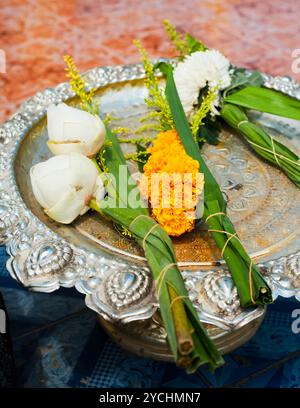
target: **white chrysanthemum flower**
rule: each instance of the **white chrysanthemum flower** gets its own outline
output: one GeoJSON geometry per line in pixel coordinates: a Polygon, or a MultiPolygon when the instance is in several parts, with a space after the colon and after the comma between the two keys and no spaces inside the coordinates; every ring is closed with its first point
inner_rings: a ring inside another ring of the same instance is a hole
{"type": "MultiPolygon", "coordinates": [[[[229,69],[230,65],[230,61],[222,54],[218,51],[213,49],[211,50],[203,51],[199,51],[187,56],[183,62],[179,62],[174,71],[174,78],[178,93],[184,109],[185,113],[189,116],[193,110],[194,106],[197,105],[200,90],[204,88],[207,85],[212,90],[216,88],[219,90],[225,89],[230,85],[231,81],[229,69]]],[[[216,97],[212,104],[211,113],[214,115],[218,114],[217,108],[219,104],[219,93],[217,93],[216,97]]]]}

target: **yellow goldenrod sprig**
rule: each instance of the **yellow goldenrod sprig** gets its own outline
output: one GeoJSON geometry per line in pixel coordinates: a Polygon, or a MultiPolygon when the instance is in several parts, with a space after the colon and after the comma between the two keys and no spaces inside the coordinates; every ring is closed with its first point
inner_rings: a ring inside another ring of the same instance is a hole
{"type": "Polygon", "coordinates": [[[127,160],[131,160],[142,163],[145,163],[146,161],[145,157],[149,158],[147,157],[151,156],[147,153],[143,152],[135,152],[137,153],[132,153],[125,155],[125,159],[127,160]]]}
{"type": "Polygon", "coordinates": [[[203,125],[203,121],[209,112],[210,112],[212,104],[216,97],[217,91],[217,87],[211,90],[209,89],[207,93],[203,99],[201,104],[199,108],[193,115],[190,121],[191,131],[196,141],[198,132],[200,126],[203,125]]]}
{"type": "Polygon", "coordinates": [[[156,76],[155,77],[154,67],[148,56],[147,52],[146,51],[142,46],[140,41],[136,39],[134,40],[133,41],[134,45],[136,46],[139,52],[141,57],[141,61],[142,61],[146,76],[145,81],[147,81],[149,87],[150,86],[156,88],[158,88],[158,80],[156,76]]]}
{"type": "Polygon", "coordinates": [[[118,137],[118,141],[119,143],[132,144],[145,144],[153,142],[153,138],[148,137],[150,138],[145,137],[132,139],[123,139],[118,137]]]}
{"type": "Polygon", "coordinates": [[[128,134],[132,131],[129,128],[125,127],[115,127],[112,129],[115,134],[128,134]]]}
{"type": "Polygon", "coordinates": [[[190,54],[196,51],[205,51],[206,49],[205,45],[200,41],[195,39],[194,37],[187,33],[184,35],[179,33],[175,28],[166,18],[163,22],[166,31],[173,46],[175,50],[179,52],[180,59],[184,59],[185,56],[190,54]]]}
{"type": "Polygon", "coordinates": [[[80,98],[81,104],[81,108],[95,115],[98,114],[99,107],[97,103],[93,101],[93,97],[96,89],[91,89],[88,93],[86,90],[86,84],[75,64],[73,58],[69,55],[65,55],[64,60],[67,65],[65,69],[67,72],[67,76],[70,80],[71,90],[76,93],[76,95],[80,98]]]}
{"type": "Polygon", "coordinates": [[[186,40],[185,40],[183,35],[176,31],[175,27],[169,22],[170,21],[166,19],[162,21],[164,22],[163,23],[166,31],[172,44],[173,44],[175,50],[179,52],[181,57],[183,57],[188,54],[186,53],[188,52],[186,40]]]}
{"type": "Polygon", "coordinates": [[[166,99],[162,89],[160,89],[159,84],[158,78],[155,74],[154,66],[150,60],[146,51],[141,45],[140,41],[136,40],[135,39],[134,43],[138,49],[141,55],[141,59],[144,67],[145,73],[145,78],[144,82],[146,87],[148,90],[149,96],[145,100],[146,105],[151,109],[151,113],[146,116],[143,121],[146,119],[154,119],[158,121],[159,125],[159,130],[163,131],[173,129],[175,128],[173,117],[168,103],[166,99]]]}
{"type": "Polygon", "coordinates": [[[109,113],[107,113],[104,118],[104,123],[106,126],[110,126],[113,118],[109,113]]]}
{"type": "MultiPolygon", "coordinates": [[[[134,133],[135,134],[142,134],[146,132],[155,132],[160,131],[160,127],[158,124],[152,123],[148,123],[144,125],[143,125],[135,130],[134,133]]],[[[150,119],[149,116],[150,115],[146,115],[141,122],[144,122],[150,119]]]]}
{"type": "Polygon", "coordinates": [[[106,152],[106,147],[111,147],[112,143],[109,141],[105,140],[105,141],[101,149],[96,155],[94,159],[92,159],[97,165],[98,169],[102,172],[105,173],[109,173],[109,169],[106,164],[105,154],[106,152]]]}
{"type": "Polygon", "coordinates": [[[114,226],[117,231],[123,236],[127,238],[133,239],[134,237],[134,236],[125,226],[118,224],[114,223],[114,226]]]}
{"type": "MultiPolygon", "coordinates": [[[[112,127],[112,122],[115,120],[119,120],[119,118],[108,113],[105,116],[104,120],[104,124],[109,127],[112,127]]],[[[125,127],[115,127],[111,129],[114,133],[115,134],[119,134],[119,133],[123,134],[127,134],[131,132],[131,131],[129,128],[125,127]]]]}

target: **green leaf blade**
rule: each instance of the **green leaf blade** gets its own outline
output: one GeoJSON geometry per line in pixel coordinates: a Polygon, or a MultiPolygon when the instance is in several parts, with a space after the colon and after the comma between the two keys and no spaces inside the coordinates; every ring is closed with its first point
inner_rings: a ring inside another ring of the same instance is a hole
{"type": "Polygon", "coordinates": [[[242,107],[272,114],[286,117],[291,119],[300,120],[300,101],[275,90],[261,87],[251,86],[242,89],[225,97],[225,102],[233,104],[242,107]]]}

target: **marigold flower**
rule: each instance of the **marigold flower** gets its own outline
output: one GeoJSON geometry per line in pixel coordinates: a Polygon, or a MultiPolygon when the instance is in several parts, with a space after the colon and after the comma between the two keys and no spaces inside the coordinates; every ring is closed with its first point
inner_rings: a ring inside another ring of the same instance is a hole
{"type": "Polygon", "coordinates": [[[144,167],[144,173],[146,182],[142,182],[140,186],[143,195],[148,197],[152,210],[152,216],[165,230],[170,236],[179,236],[186,232],[191,231],[195,225],[195,208],[204,185],[204,178],[202,173],[199,173],[199,163],[186,154],[176,130],[171,130],[159,133],[152,147],[148,148],[148,151],[151,155],[144,167]]]}

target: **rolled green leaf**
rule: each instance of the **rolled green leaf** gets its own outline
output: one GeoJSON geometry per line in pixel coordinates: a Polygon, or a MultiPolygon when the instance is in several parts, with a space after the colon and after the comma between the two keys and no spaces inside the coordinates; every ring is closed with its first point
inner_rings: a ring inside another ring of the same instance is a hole
{"type": "Polygon", "coordinates": [[[225,102],[240,106],[249,109],[251,109],[293,119],[300,120],[300,101],[296,99],[274,90],[262,87],[250,86],[251,87],[246,87],[225,97],[225,102]]]}
{"type": "MultiPolygon", "coordinates": [[[[209,337],[199,320],[196,312],[190,300],[177,264],[172,242],[167,233],[149,216],[148,209],[142,207],[132,208],[128,202],[126,207],[123,202],[114,207],[107,205],[109,197],[103,200],[100,206],[93,199],[90,204],[91,208],[130,231],[138,243],[143,249],[156,284],[158,298],[162,317],[167,334],[168,341],[176,363],[185,368],[187,372],[194,372],[201,364],[207,364],[211,370],[223,364],[223,358],[209,337]]],[[[107,142],[103,156],[107,171],[112,173],[115,177],[119,177],[119,165],[127,165],[115,135],[107,128],[107,142]]],[[[129,180],[130,175],[128,170],[127,175],[128,188],[136,188],[129,180]]],[[[118,196],[117,190],[112,196],[118,196]]]]}
{"type": "Polygon", "coordinates": [[[244,137],[251,147],[258,154],[269,162],[281,169],[294,183],[298,187],[300,187],[300,164],[299,157],[284,145],[272,138],[258,125],[250,122],[244,110],[237,106],[226,103],[225,102],[221,111],[221,115],[225,122],[237,131],[240,135],[244,137]]]}
{"type": "Polygon", "coordinates": [[[242,307],[248,307],[252,305],[264,305],[272,302],[272,297],[271,290],[250,258],[239,239],[232,223],[226,213],[226,204],[219,186],[217,182],[207,166],[193,137],[178,95],[173,76],[172,66],[163,62],[159,67],[166,77],[166,87],[165,92],[174,120],[176,128],[187,154],[200,163],[200,169],[204,174],[205,181],[204,194],[204,218],[208,227],[218,247],[222,252],[225,261],[228,267],[238,291],[240,302],[242,307]]]}

